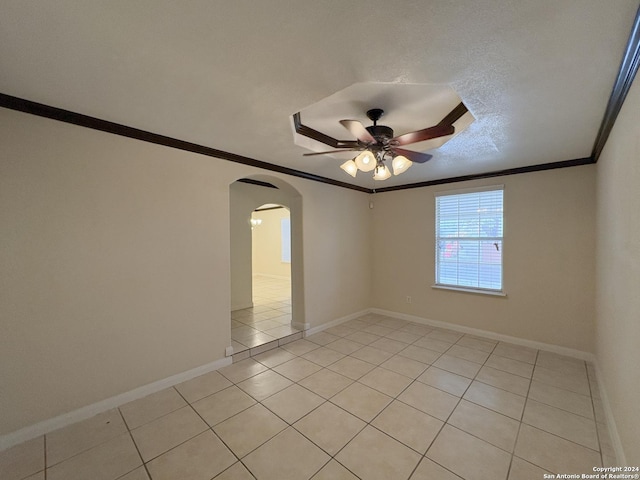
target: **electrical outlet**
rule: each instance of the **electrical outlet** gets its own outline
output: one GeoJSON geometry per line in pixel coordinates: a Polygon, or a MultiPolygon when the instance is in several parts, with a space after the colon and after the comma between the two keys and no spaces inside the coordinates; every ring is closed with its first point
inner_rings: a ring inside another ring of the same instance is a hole
{"type": "Polygon", "coordinates": [[[406,303],[411,304],[412,302],[412,297],[410,296],[406,296],[406,303]]]}

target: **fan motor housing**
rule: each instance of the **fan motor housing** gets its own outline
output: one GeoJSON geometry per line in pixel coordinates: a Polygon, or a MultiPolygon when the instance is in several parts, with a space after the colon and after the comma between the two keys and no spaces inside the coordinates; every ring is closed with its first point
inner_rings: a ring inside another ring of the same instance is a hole
{"type": "Polygon", "coordinates": [[[366,127],[367,131],[377,140],[381,140],[386,139],[386,140],[394,138],[394,133],[393,129],[387,126],[377,125],[371,126],[366,127]]]}

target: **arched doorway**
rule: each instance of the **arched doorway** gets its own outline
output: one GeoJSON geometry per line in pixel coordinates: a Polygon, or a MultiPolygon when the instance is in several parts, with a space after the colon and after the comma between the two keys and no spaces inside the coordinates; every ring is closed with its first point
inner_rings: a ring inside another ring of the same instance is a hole
{"type": "Polygon", "coordinates": [[[293,335],[299,335],[307,326],[304,321],[302,259],[302,200],[298,192],[286,182],[276,178],[260,175],[240,179],[230,185],[231,279],[231,337],[234,354],[267,344],[275,347],[278,340],[293,335]]]}

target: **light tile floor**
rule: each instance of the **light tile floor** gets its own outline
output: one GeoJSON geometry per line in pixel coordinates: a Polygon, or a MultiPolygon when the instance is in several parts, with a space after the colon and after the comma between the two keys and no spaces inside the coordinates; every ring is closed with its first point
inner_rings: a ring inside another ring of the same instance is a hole
{"type": "Polygon", "coordinates": [[[540,480],[546,473],[591,473],[594,466],[616,464],[607,431],[593,367],[579,360],[378,315],[370,314],[247,359],[25,443],[0,453],[0,479],[63,480],[124,480],[297,479],[540,480]]]}
{"type": "Polygon", "coordinates": [[[291,326],[291,280],[269,277],[262,275],[253,275],[253,307],[231,312],[231,336],[234,353],[239,353],[291,335],[302,331],[291,326]]]}

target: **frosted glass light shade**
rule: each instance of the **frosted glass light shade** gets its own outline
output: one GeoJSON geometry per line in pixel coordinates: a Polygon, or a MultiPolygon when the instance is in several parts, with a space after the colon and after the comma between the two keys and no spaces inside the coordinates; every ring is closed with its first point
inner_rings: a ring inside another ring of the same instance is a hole
{"type": "Polygon", "coordinates": [[[357,166],[361,171],[366,172],[373,170],[376,166],[376,159],[373,153],[367,150],[365,150],[356,157],[354,161],[357,166]]]}
{"type": "Polygon", "coordinates": [[[388,168],[384,165],[379,165],[376,169],[373,177],[375,181],[376,180],[384,180],[388,179],[391,175],[391,173],[388,168]]]}
{"type": "Polygon", "coordinates": [[[349,160],[340,166],[344,171],[350,175],[355,178],[358,171],[358,168],[354,160],[349,160]]]}
{"type": "Polygon", "coordinates": [[[392,162],[393,172],[394,175],[398,175],[404,172],[411,166],[413,162],[407,158],[401,155],[399,155],[394,158],[392,162]]]}

